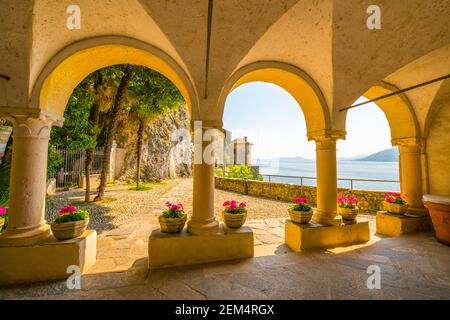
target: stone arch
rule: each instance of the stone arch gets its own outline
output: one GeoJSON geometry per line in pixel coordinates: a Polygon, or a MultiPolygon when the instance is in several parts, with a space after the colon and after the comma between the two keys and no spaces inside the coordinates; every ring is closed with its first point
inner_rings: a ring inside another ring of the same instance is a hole
{"type": "MultiPolygon", "coordinates": [[[[405,94],[398,94],[385,99],[374,101],[383,112],[388,122],[391,133],[391,142],[395,146],[398,139],[420,139],[420,128],[412,106],[405,94]]],[[[373,86],[363,94],[364,97],[371,100],[384,95],[389,94],[398,90],[395,86],[383,81],[378,84],[373,86]]],[[[344,121],[346,121],[347,115],[347,111],[344,117],[344,121]]]]}
{"type": "Polygon", "coordinates": [[[42,70],[33,87],[30,104],[31,108],[36,108],[52,112],[62,116],[66,107],[67,102],[74,88],[89,74],[101,68],[118,64],[132,64],[145,66],[164,75],[176,85],[185,99],[193,119],[198,118],[198,100],[195,88],[186,72],[165,52],[144,42],[131,38],[119,36],[105,36],[92,38],[73,43],[63,49],[50,60],[42,70]]]}
{"type": "Polygon", "coordinates": [[[241,68],[234,72],[227,80],[221,92],[219,99],[218,106],[221,116],[223,115],[226,98],[231,91],[243,84],[256,81],[267,82],[277,85],[286,90],[297,102],[302,110],[305,117],[308,136],[316,132],[330,129],[330,118],[327,104],[324,96],[319,87],[309,75],[302,70],[292,65],[281,62],[273,61],[261,61],[252,63],[241,68]]]}

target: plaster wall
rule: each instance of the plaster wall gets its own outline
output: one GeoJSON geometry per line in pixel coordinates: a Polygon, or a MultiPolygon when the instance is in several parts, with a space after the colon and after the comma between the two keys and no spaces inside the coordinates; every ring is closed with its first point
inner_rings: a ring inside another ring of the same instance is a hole
{"type": "Polygon", "coordinates": [[[430,130],[427,142],[428,163],[429,173],[429,193],[450,196],[450,114],[450,100],[446,100],[446,102],[435,115],[434,119],[430,126],[430,130]]]}

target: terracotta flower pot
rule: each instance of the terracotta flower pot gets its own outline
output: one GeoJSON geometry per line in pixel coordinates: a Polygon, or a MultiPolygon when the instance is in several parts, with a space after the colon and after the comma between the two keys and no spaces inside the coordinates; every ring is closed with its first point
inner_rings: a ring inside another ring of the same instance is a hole
{"type": "Polygon", "coordinates": [[[166,218],[161,215],[159,218],[160,228],[162,232],[169,233],[175,233],[179,232],[183,229],[187,219],[187,215],[185,213],[182,217],[176,218],[166,218]]]}
{"type": "Polygon", "coordinates": [[[72,239],[78,237],[84,233],[89,223],[89,218],[83,220],[63,223],[54,223],[50,224],[53,236],[59,240],[65,240],[72,239]]]}
{"type": "Polygon", "coordinates": [[[288,212],[291,220],[296,223],[303,224],[308,224],[312,218],[313,212],[312,210],[308,211],[298,211],[291,209],[293,208],[288,208],[288,212]]]}
{"type": "Polygon", "coordinates": [[[354,220],[356,219],[358,212],[359,214],[359,210],[357,207],[352,209],[350,208],[348,208],[338,207],[338,212],[344,220],[349,220],[349,221],[354,220]]]}
{"type": "Polygon", "coordinates": [[[428,208],[434,229],[435,229],[436,237],[438,241],[446,245],[450,246],[450,197],[446,197],[434,195],[423,195],[423,202],[426,208],[428,208]]]}
{"type": "Polygon", "coordinates": [[[230,228],[240,228],[245,222],[247,217],[247,213],[238,214],[234,214],[228,213],[223,211],[222,214],[223,220],[226,226],[230,228]]]}
{"type": "Polygon", "coordinates": [[[407,212],[408,206],[407,204],[402,204],[392,203],[384,201],[383,203],[384,205],[385,210],[389,212],[389,213],[400,214],[404,214],[407,212]]]}

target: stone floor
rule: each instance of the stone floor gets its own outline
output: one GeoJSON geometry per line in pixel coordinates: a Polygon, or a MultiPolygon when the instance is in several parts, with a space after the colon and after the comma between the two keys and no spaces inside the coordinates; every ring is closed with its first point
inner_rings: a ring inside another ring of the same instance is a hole
{"type": "MultiPolygon", "coordinates": [[[[284,245],[284,217],[287,203],[241,195],[217,190],[217,207],[226,199],[236,198],[248,202],[253,213],[248,216],[257,217],[259,211],[270,209],[273,217],[265,219],[249,219],[247,223],[255,232],[255,257],[251,259],[151,271],[147,271],[147,239],[152,229],[158,226],[157,218],[166,200],[179,201],[191,203],[192,180],[181,180],[149,198],[146,209],[132,215],[115,229],[103,231],[98,237],[97,262],[82,279],[82,290],[69,290],[63,281],[18,286],[0,289],[0,299],[450,299],[450,248],[438,243],[430,232],[413,234],[395,238],[384,238],[376,235],[371,224],[371,241],[366,244],[320,251],[294,253],[284,245]],[[381,289],[368,290],[366,283],[369,275],[366,268],[375,264],[381,269],[381,289]]],[[[373,220],[373,216],[366,217],[373,220]]]]}

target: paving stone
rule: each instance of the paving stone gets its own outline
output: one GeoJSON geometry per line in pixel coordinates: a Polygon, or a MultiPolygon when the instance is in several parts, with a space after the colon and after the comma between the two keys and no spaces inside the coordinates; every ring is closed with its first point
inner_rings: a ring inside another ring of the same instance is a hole
{"type": "MultiPolygon", "coordinates": [[[[17,286],[0,289],[0,299],[213,299],[450,299],[450,260],[449,249],[435,240],[432,232],[422,232],[395,238],[380,237],[374,234],[373,216],[367,216],[371,221],[371,241],[365,244],[320,251],[292,252],[284,243],[284,226],[287,203],[216,190],[216,212],[220,212],[222,201],[234,198],[248,202],[250,207],[247,223],[254,231],[255,257],[250,259],[148,271],[148,237],[151,231],[159,227],[157,219],[167,199],[179,199],[189,208],[192,201],[192,179],[184,179],[158,186],[148,192],[135,192],[129,197],[130,192],[119,185],[107,190],[107,196],[118,199],[126,193],[127,201],[114,201],[102,204],[105,208],[94,213],[98,220],[94,225],[100,233],[97,244],[97,262],[82,279],[82,290],[68,290],[64,281],[17,286]],[[367,266],[374,264],[380,266],[382,277],[382,290],[367,290],[367,266]]],[[[57,195],[57,204],[66,203],[68,197],[82,198],[83,193],[78,190],[57,195]]],[[[58,208],[55,203],[49,208],[58,208]]]]}
{"type": "Polygon", "coordinates": [[[266,244],[271,244],[280,243],[284,242],[284,239],[274,235],[270,234],[257,234],[256,237],[259,240],[263,243],[266,244]]]}

